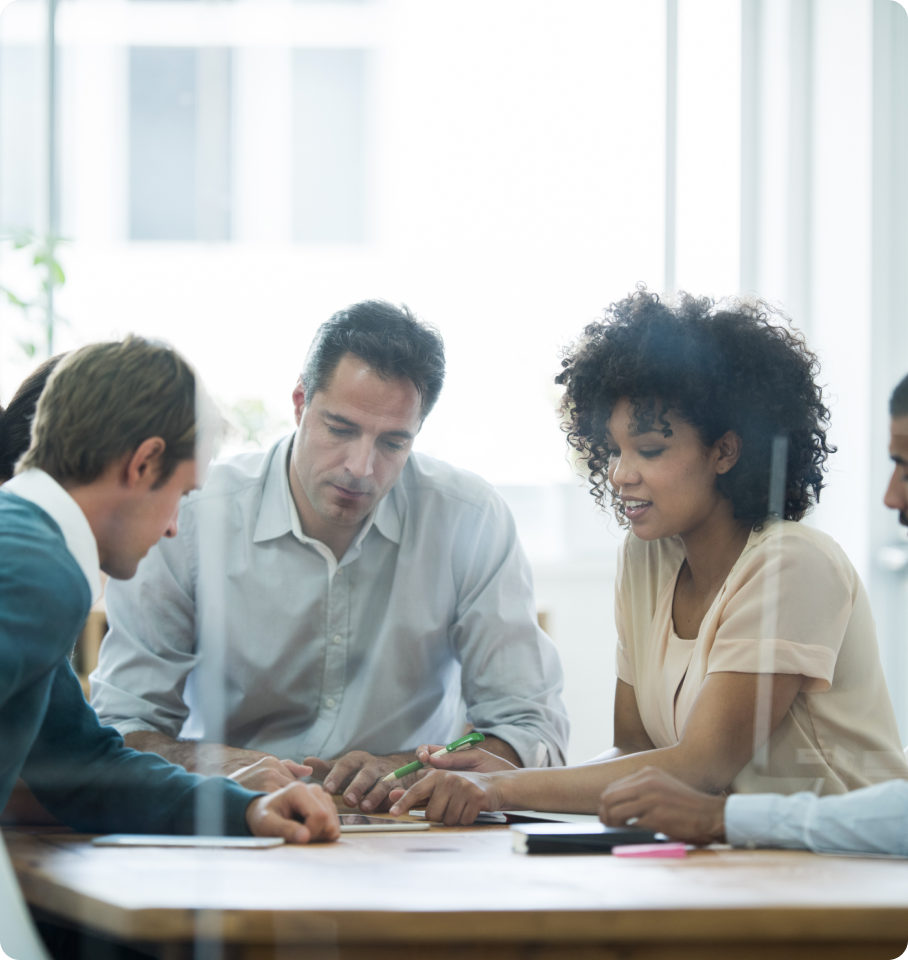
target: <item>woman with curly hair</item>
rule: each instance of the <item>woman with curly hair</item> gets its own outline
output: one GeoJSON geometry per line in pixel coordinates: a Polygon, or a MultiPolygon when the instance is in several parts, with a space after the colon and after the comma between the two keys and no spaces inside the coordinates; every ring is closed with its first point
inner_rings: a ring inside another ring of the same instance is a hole
{"type": "Polygon", "coordinates": [[[705,792],[844,793],[894,776],[908,778],[908,771],[881,666],[869,600],[853,565],[832,538],[799,522],[820,494],[829,446],[826,436],[829,414],[815,379],[819,364],[800,336],[776,321],[767,304],[739,302],[722,305],[682,294],[673,306],[641,288],[586,328],[581,339],[567,351],[557,381],[566,387],[562,407],[568,440],[589,467],[593,495],[601,506],[610,504],[629,531],[620,556],[616,590],[618,642],[614,748],[587,765],[567,769],[517,770],[478,750],[430,761],[436,768],[396,801],[392,813],[428,799],[427,817],[449,823],[471,823],[479,810],[520,808],[594,813],[604,787],[645,767],[656,767],[705,792]]]}

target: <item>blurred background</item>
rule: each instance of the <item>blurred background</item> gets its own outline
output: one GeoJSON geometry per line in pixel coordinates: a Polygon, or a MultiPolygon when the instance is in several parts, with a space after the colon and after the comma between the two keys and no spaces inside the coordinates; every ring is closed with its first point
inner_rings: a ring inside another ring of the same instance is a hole
{"type": "Polygon", "coordinates": [[[541,619],[559,647],[567,676],[565,698],[574,723],[570,759],[579,762],[611,745],[615,634],[613,619],[615,552],[622,535],[617,523],[598,514],[566,451],[555,413],[560,349],[635,284],[717,297],[757,292],[785,309],[821,357],[838,447],[822,504],[809,520],[843,544],[871,592],[890,689],[908,742],[908,541],[884,506],[888,393],[908,368],[908,186],[908,16],[895,0],[192,0],[58,0],[49,43],[48,0],[14,0],[0,12],[0,397],[5,404],[23,376],[49,353],[133,331],[169,340],[192,360],[237,427],[230,450],[266,445],[292,427],[291,392],[315,327],[337,309],[365,297],[403,302],[440,328],[449,350],[449,382],[416,447],[487,477],[510,502],[534,568],[541,619]]]}

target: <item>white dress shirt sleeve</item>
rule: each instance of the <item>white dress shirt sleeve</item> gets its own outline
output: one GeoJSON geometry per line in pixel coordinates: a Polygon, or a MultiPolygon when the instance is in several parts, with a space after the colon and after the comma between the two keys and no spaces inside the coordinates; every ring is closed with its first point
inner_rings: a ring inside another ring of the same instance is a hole
{"type": "Polygon", "coordinates": [[[191,525],[185,511],[180,512],[181,535],[174,539],[160,541],[140,563],[135,577],[126,581],[109,580],[106,591],[106,605],[109,630],[100,648],[98,667],[91,675],[91,703],[103,724],[115,727],[121,735],[139,731],[155,731],[177,738],[190,711],[183,697],[187,676],[197,663],[194,591],[194,564],[186,552],[194,539],[187,527],[191,525]]]}
{"type": "Polygon", "coordinates": [[[474,523],[464,524],[455,537],[454,571],[457,582],[457,605],[451,637],[462,667],[462,690],[467,709],[467,719],[481,732],[501,738],[514,748],[526,768],[565,764],[570,723],[561,699],[563,672],[553,642],[538,626],[531,570],[519,542],[511,513],[501,497],[493,492],[474,523]]]}
{"type": "Polygon", "coordinates": [[[725,810],[726,838],[735,847],[778,847],[790,849],[807,849],[820,853],[864,853],[908,856],[908,780],[893,780],[844,794],[819,798],[810,792],[787,796],[771,794],[733,795],[728,798],[725,810]]]}

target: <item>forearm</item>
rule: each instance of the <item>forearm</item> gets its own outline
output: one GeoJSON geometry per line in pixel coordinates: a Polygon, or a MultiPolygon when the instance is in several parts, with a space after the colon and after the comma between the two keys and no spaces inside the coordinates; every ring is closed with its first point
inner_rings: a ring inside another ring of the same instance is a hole
{"type": "Polygon", "coordinates": [[[523,767],[523,762],[515,750],[505,741],[495,736],[490,735],[486,737],[484,742],[479,745],[482,749],[499,757],[509,762],[518,767],[523,767]]]}
{"type": "Polygon", "coordinates": [[[717,778],[714,771],[706,764],[699,764],[688,756],[681,743],[672,747],[645,751],[576,767],[512,771],[495,775],[500,779],[501,809],[531,809],[592,814],[597,812],[602,791],[612,783],[647,767],[658,767],[700,790],[712,793],[725,788],[716,784],[717,778]]]}
{"type": "Polygon", "coordinates": [[[846,852],[908,855],[908,781],[894,780],[842,795],[819,798],[807,792],[789,796],[774,795],[730,796],[725,807],[725,826],[728,842],[737,847],[781,847],[791,849],[810,849],[816,852],[846,852]]]}
{"type": "Polygon", "coordinates": [[[159,732],[145,731],[136,731],[125,735],[124,740],[127,746],[138,751],[157,754],[170,762],[181,766],[188,771],[209,775],[216,774],[227,775],[271,755],[258,751],[247,750],[216,744],[205,744],[190,740],[177,740],[159,732]]]}

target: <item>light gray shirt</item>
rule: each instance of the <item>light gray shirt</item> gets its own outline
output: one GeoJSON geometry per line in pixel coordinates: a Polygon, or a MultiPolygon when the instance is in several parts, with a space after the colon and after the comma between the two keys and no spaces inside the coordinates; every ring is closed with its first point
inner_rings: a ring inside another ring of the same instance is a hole
{"type": "Polygon", "coordinates": [[[772,794],[734,794],[728,798],[725,810],[726,835],[729,843],[737,847],[778,847],[790,849],[806,849],[822,853],[861,853],[908,857],[908,780],[893,780],[840,795],[820,797],[806,791],[788,796],[772,794]]]}
{"type": "Polygon", "coordinates": [[[244,454],[213,466],[203,490],[188,496],[180,510],[178,535],[153,547],[132,581],[109,581],[106,598],[110,630],[102,645],[98,668],[91,676],[92,702],[101,719],[121,732],[158,731],[170,736],[202,736],[197,679],[202,650],[223,656],[224,738],[229,745],[275,753],[279,758],[334,757],[354,748],[382,755],[448,741],[461,733],[461,697],[474,728],[510,743],[527,767],[564,764],[569,726],[561,699],[562,671],[553,643],[537,625],[531,573],[507,506],[490,485],[474,475],[413,452],[399,480],[376,508],[339,564],[326,546],[303,535],[290,496],[287,466],[292,436],[263,453],[244,454]]]}

